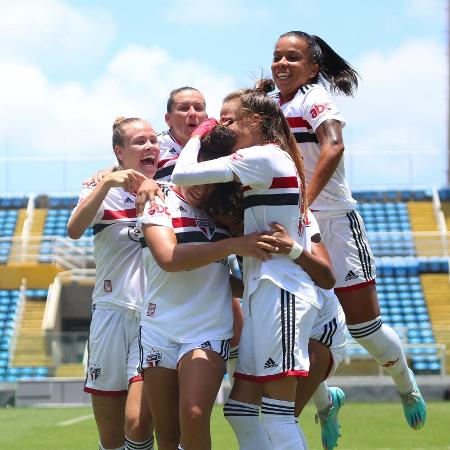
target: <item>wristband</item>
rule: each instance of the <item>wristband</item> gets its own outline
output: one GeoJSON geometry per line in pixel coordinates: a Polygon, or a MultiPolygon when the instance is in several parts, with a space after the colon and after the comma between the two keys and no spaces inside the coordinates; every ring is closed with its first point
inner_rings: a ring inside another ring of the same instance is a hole
{"type": "Polygon", "coordinates": [[[296,260],[302,253],[304,249],[298,242],[294,241],[292,248],[289,254],[288,253],[288,257],[292,259],[292,260],[296,260]]]}

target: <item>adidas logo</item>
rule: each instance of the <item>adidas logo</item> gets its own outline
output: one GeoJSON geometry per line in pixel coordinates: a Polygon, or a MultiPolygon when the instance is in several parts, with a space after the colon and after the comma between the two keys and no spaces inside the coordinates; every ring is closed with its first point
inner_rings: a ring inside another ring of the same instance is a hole
{"type": "Polygon", "coordinates": [[[128,204],[130,203],[134,203],[134,201],[129,197],[127,197],[124,202],[124,203],[128,204]]]}
{"type": "Polygon", "coordinates": [[[200,348],[204,349],[213,350],[212,346],[210,342],[211,341],[207,341],[203,342],[200,346],[200,348]]]}
{"type": "Polygon", "coordinates": [[[358,277],[354,272],[350,270],[347,274],[345,278],[345,281],[348,281],[353,279],[357,279],[358,277]]]}
{"type": "Polygon", "coordinates": [[[268,358],[268,359],[264,365],[265,370],[266,369],[276,367],[278,367],[278,364],[275,363],[272,358],[268,358]]]}
{"type": "Polygon", "coordinates": [[[177,209],[177,210],[182,212],[186,212],[186,209],[182,206],[180,205],[177,209]]]}

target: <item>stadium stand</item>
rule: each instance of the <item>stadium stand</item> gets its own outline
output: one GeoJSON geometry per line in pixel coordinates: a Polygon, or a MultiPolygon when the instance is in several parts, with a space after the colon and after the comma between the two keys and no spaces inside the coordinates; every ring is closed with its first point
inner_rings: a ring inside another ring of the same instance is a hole
{"type": "MultiPolygon", "coordinates": [[[[0,273],[8,286],[0,292],[0,381],[12,381],[26,377],[59,376],[82,376],[81,363],[83,344],[88,326],[91,287],[84,276],[75,274],[77,269],[82,275],[92,264],[92,230],[88,230],[83,241],[73,241],[67,237],[66,225],[77,200],[75,196],[40,195],[36,197],[0,198],[0,267],[11,271],[0,273]],[[27,225],[30,239],[34,239],[35,253],[28,266],[10,262],[16,252],[10,242],[15,236],[21,236],[27,225]],[[64,282],[55,296],[54,308],[55,320],[50,332],[42,330],[48,288],[61,272],[69,268],[71,274],[61,278],[64,282]],[[22,277],[27,279],[27,299],[24,303],[22,313],[18,319],[16,309],[22,277]],[[77,300],[84,296],[83,311],[72,311],[72,318],[59,317],[61,310],[75,304],[82,308],[77,300]],[[68,350],[73,349],[73,355],[66,354],[68,350]]],[[[404,340],[412,367],[418,374],[436,374],[450,370],[450,352],[446,351],[447,363],[442,365],[440,345],[450,346],[450,292],[448,258],[448,226],[450,219],[450,188],[445,188],[435,192],[424,190],[357,191],[358,209],[364,220],[377,262],[377,286],[384,321],[394,327],[404,340]],[[442,210],[445,220],[440,222],[436,209],[442,210]]],[[[357,359],[368,362],[369,358],[363,349],[356,344],[348,347],[348,358],[351,375],[363,373],[357,359]]]]}

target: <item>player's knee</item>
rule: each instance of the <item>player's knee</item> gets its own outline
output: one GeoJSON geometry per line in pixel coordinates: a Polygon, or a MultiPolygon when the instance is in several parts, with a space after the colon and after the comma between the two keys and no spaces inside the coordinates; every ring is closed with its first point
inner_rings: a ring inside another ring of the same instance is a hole
{"type": "Polygon", "coordinates": [[[209,414],[207,414],[203,408],[198,405],[190,405],[185,407],[181,413],[181,417],[183,425],[183,430],[187,430],[192,433],[195,429],[200,429],[209,424],[209,414]]]}

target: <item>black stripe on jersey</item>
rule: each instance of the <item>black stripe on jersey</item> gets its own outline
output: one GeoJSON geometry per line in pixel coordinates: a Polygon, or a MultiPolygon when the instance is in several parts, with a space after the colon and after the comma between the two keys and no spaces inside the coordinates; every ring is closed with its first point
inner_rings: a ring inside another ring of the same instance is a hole
{"type": "Polygon", "coordinates": [[[251,195],[244,197],[244,209],[259,206],[274,206],[299,205],[299,193],[289,193],[287,194],[271,194],[251,195]]]}
{"type": "Polygon", "coordinates": [[[350,326],[349,331],[350,335],[355,339],[365,337],[370,335],[376,332],[382,325],[382,320],[380,319],[375,322],[365,326],[359,328],[355,328],[355,326],[350,326]]]}
{"type": "Polygon", "coordinates": [[[362,234],[361,226],[359,222],[358,217],[354,211],[346,214],[350,222],[350,226],[357,249],[364,276],[366,281],[372,279],[371,265],[370,256],[367,247],[366,243],[364,241],[362,234]]]}
{"type": "Polygon", "coordinates": [[[315,133],[303,132],[293,132],[295,139],[297,143],[304,143],[311,142],[318,143],[318,139],[315,133]]]}
{"type": "Polygon", "coordinates": [[[157,170],[153,178],[154,180],[158,180],[164,177],[170,176],[174,170],[175,164],[169,166],[163,167],[157,170]]]}
{"type": "Polygon", "coordinates": [[[210,240],[202,231],[191,231],[189,232],[176,232],[177,243],[193,243],[214,242],[219,241],[229,237],[230,236],[224,233],[216,232],[215,231],[210,240]]]}
{"type": "Polygon", "coordinates": [[[301,94],[306,94],[307,91],[313,87],[313,85],[312,84],[309,84],[302,86],[298,89],[303,93],[301,94]]]}
{"type": "Polygon", "coordinates": [[[93,225],[93,235],[95,235],[100,232],[102,231],[109,226],[113,224],[111,223],[109,224],[97,224],[93,225]]]}

